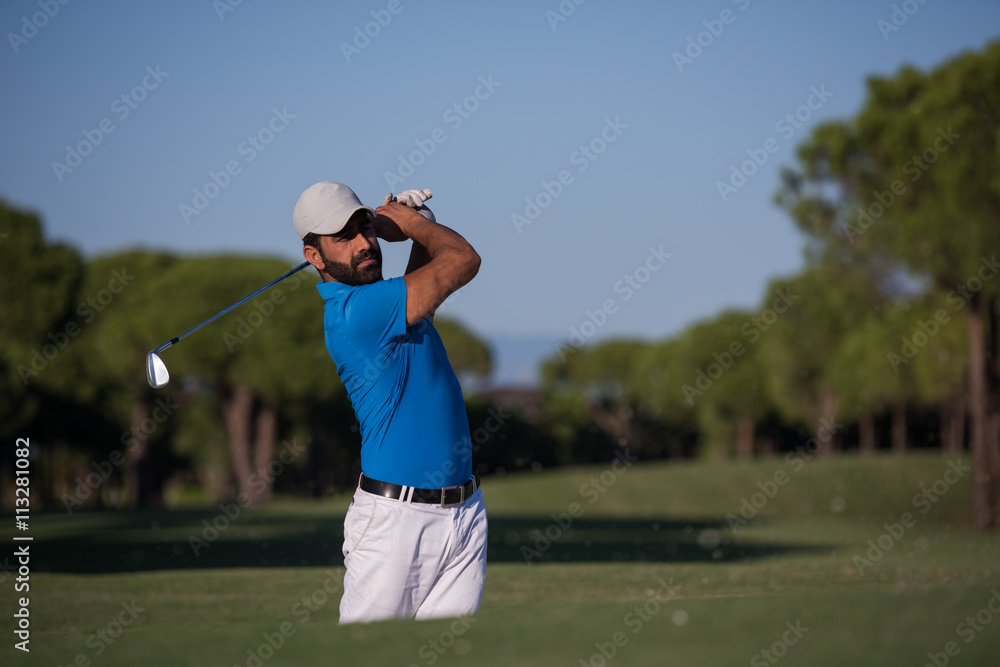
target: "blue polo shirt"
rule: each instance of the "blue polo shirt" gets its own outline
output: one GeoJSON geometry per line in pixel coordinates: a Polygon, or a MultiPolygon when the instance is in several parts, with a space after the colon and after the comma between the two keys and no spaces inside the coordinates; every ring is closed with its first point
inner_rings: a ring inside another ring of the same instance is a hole
{"type": "Polygon", "coordinates": [[[362,444],[362,470],[365,476],[387,482],[424,488],[434,488],[464,484],[471,476],[471,440],[462,392],[439,335],[428,318],[410,327],[406,327],[406,282],[400,277],[355,287],[333,282],[320,282],[317,287],[325,302],[324,321],[325,341],[361,426],[362,444]]]}

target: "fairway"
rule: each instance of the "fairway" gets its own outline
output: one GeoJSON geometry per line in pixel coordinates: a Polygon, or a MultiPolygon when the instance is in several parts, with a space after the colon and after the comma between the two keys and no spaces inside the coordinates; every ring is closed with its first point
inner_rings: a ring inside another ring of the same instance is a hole
{"type": "Polygon", "coordinates": [[[5,646],[5,665],[451,665],[456,664],[581,665],[924,665],[932,653],[954,665],[994,665],[1000,648],[1000,623],[988,606],[1000,607],[1000,537],[969,528],[971,478],[959,462],[932,453],[864,458],[846,455],[807,462],[775,458],[740,464],[658,463],[583,468],[488,478],[483,485],[490,517],[489,566],[482,613],[476,619],[386,623],[341,627],[337,623],[342,574],[341,531],[347,496],[311,503],[291,500],[229,518],[217,508],[155,512],[51,514],[33,518],[30,657],[5,646]]]}
{"type": "Polygon", "coordinates": [[[0,667],[387,667],[509,666],[1000,667],[1000,1],[695,2],[242,2],[107,2],[8,0],[0,3],[7,44],[0,189],[0,510],[8,535],[0,556],[0,667]]]}

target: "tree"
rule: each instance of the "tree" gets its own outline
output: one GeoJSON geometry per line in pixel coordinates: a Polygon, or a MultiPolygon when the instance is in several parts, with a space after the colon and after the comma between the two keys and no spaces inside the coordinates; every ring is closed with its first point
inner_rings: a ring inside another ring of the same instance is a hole
{"type": "Polygon", "coordinates": [[[843,340],[866,319],[880,299],[865,272],[840,262],[815,262],[796,277],[773,281],[766,293],[785,293],[795,297],[796,301],[762,337],[761,352],[766,371],[768,392],[778,411],[785,419],[808,426],[819,444],[820,451],[829,451],[837,446],[836,431],[840,400],[831,377],[833,356],[843,340]]]}
{"type": "Polygon", "coordinates": [[[448,355],[449,360],[456,374],[464,385],[477,386],[487,379],[492,371],[492,356],[489,346],[480,338],[458,321],[445,318],[436,318],[434,322],[434,328],[438,331],[448,355]]]}
{"type": "Polygon", "coordinates": [[[33,213],[15,208],[0,201],[0,292],[4,305],[4,317],[0,319],[0,429],[11,443],[16,438],[29,438],[36,467],[48,482],[34,485],[38,507],[47,506],[70,488],[67,481],[76,466],[85,466],[80,452],[113,433],[110,420],[86,404],[93,398],[93,384],[78,373],[73,354],[86,323],[77,312],[83,273],[83,260],[72,246],[46,241],[40,219],[33,213]]]}
{"type": "Polygon", "coordinates": [[[0,200],[0,297],[4,306],[4,315],[0,320],[0,419],[7,440],[18,436],[38,415],[42,392],[62,386],[57,373],[51,371],[62,352],[81,331],[73,311],[83,272],[83,263],[75,249],[63,244],[50,244],[45,240],[41,221],[35,214],[14,208],[0,200]]]}
{"type": "Polygon", "coordinates": [[[676,337],[654,344],[648,345],[635,358],[632,372],[628,378],[630,393],[637,397],[637,410],[659,435],[649,446],[656,453],[665,452],[669,458],[684,458],[698,452],[700,442],[695,419],[695,407],[684,387],[696,377],[697,369],[693,363],[689,350],[695,343],[690,332],[686,331],[676,337]]]}
{"type": "MultiPolygon", "coordinates": [[[[854,120],[820,126],[799,150],[800,171],[785,171],[779,201],[788,207],[797,223],[810,237],[810,243],[827,257],[851,257],[867,266],[881,289],[905,274],[925,290],[932,287],[944,292],[953,311],[963,311],[968,335],[968,396],[974,469],[973,523],[983,528],[996,524],[996,469],[1000,440],[1000,413],[995,353],[999,333],[995,320],[1000,282],[991,280],[999,270],[990,249],[1000,246],[1000,170],[998,166],[1000,127],[1000,42],[994,42],[981,53],[965,53],[927,73],[906,66],[894,76],[869,78],[866,104],[854,120]]],[[[897,293],[896,298],[909,298],[913,294],[897,293]]]]}
{"type": "Polygon", "coordinates": [[[907,325],[911,322],[905,305],[889,309],[889,315],[881,317],[874,311],[869,319],[842,340],[833,357],[829,374],[829,381],[840,399],[840,413],[857,419],[860,433],[859,450],[864,453],[874,452],[877,446],[873,416],[887,410],[891,411],[892,449],[900,453],[908,448],[906,421],[906,405],[916,399],[916,387],[909,356],[900,356],[898,341],[900,337],[912,335],[907,325]]]}
{"type": "MultiPolygon", "coordinates": [[[[298,273],[213,323],[212,328],[198,334],[202,338],[169,351],[174,378],[199,388],[203,400],[210,398],[217,400],[228,445],[228,457],[237,487],[249,504],[265,503],[270,499],[276,475],[271,471],[286,468],[285,462],[274,463],[279,436],[281,404],[289,403],[297,406],[291,410],[301,419],[308,410],[298,403],[333,400],[343,390],[328,359],[323,341],[321,298],[305,286],[310,282],[298,273]]],[[[170,294],[179,307],[157,321],[161,331],[184,331],[286,271],[290,267],[280,260],[226,256],[185,259],[163,274],[155,289],[170,294]]]]}
{"type": "MultiPolygon", "coordinates": [[[[225,413],[230,440],[233,466],[240,488],[255,504],[270,502],[277,470],[305,462],[297,459],[290,463],[291,453],[305,448],[286,445],[278,452],[281,408],[301,421],[306,416],[309,403],[333,403],[345,393],[327,353],[323,337],[323,302],[313,287],[313,280],[298,273],[267,291],[233,313],[232,324],[223,326],[222,341],[234,359],[223,377],[232,399],[225,413]]],[[[256,259],[253,263],[244,267],[246,284],[259,286],[288,269],[286,263],[275,260],[256,259]]]]}
{"type": "MultiPolygon", "coordinates": [[[[147,383],[144,368],[145,354],[169,336],[156,326],[159,319],[182,307],[183,302],[175,301],[175,294],[168,291],[158,291],[155,286],[162,275],[179,261],[171,254],[132,250],[94,258],[86,264],[78,312],[83,332],[68,356],[78,370],[74,384],[91,388],[90,401],[119,425],[119,437],[105,443],[99,454],[105,458],[117,449],[124,457],[122,468],[127,501],[141,505],[159,505],[162,501],[162,488],[168,472],[165,460],[168,456],[171,421],[153,419],[157,396],[147,383]]],[[[175,385],[174,393],[164,395],[168,398],[177,396],[175,385]]]]}
{"type": "Polygon", "coordinates": [[[756,342],[759,333],[754,323],[755,313],[747,311],[727,311],[714,318],[695,324],[684,333],[684,356],[688,370],[688,376],[682,387],[685,403],[695,409],[698,426],[703,436],[707,454],[716,459],[729,457],[734,444],[736,457],[750,459],[754,451],[756,424],[770,408],[763,367],[756,342]]]}
{"type": "Polygon", "coordinates": [[[899,224],[884,227],[874,224],[870,231],[899,259],[947,294],[957,310],[964,310],[968,335],[970,432],[974,471],[973,520],[981,528],[995,526],[997,511],[997,462],[1000,445],[1000,412],[995,377],[996,359],[986,356],[997,340],[996,312],[1000,281],[991,280],[1000,269],[989,251],[1000,246],[1000,88],[1000,42],[994,42],[983,53],[966,53],[925,74],[908,67],[892,78],[871,78],[868,83],[868,99],[857,121],[858,137],[866,155],[884,173],[897,175],[896,179],[883,185],[896,195],[892,201],[881,191],[899,224]]]}
{"type": "MultiPolygon", "coordinates": [[[[907,335],[911,347],[917,350],[911,364],[918,402],[937,409],[941,417],[941,442],[945,453],[958,454],[963,449],[965,414],[967,401],[968,335],[965,318],[952,311],[946,295],[932,289],[911,311],[907,335]],[[927,342],[916,348],[925,339],[920,336],[926,337],[927,342]]],[[[902,349],[906,341],[896,339],[902,349]]]]}
{"type": "Polygon", "coordinates": [[[591,419],[617,446],[630,446],[633,452],[642,448],[638,420],[638,404],[641,397],[631,390],[636,384],[629,381],[639,370],[636,363],[648,346],[644,342],[628,340],[612,340],[592,347],[580,349],[565,358],[558,354],[545,361],[542,368],[543,390],[548,393],[567,391],[581,399],[591,419]]]}

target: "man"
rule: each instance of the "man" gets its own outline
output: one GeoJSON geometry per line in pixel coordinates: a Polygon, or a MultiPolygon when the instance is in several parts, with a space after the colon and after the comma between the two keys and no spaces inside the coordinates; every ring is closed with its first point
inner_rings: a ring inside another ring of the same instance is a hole
{"type": "Polygon", "coordinates": [[[464,237],[434,221],[419,190],[407,191],[391,202],[391,194],[377,211],[362,205],[355,193],[343,184],[325,180],[310,187],[301,195],[293,214],[294,225],[304,244],[304,256],[324,278],[317,288],[325,301],[324,324],[326,344],[362,428],[362,475],[346,517],[343,548],[346,568],[339,623],[363,622],[398,617],[422,619],[473,614],[479,610],[485,577],[487,524],[483,498],[471,470],[471,442],[461,389],[431,320],[438,305],[477,274],[481,259],[464,237]],[[383,280],[379,239],[389,242],[413,241],[408,265],[403,277],[383,280]]]}

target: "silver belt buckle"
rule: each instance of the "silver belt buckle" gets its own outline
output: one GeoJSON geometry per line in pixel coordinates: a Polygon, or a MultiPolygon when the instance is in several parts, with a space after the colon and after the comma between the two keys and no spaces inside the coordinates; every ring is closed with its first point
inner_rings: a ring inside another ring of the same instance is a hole
{"type": "Polygon", "coordinates": [[[441,500],[440,507],[444,508],[447,507],[456,505],[464,502],[464,485],[456,485],[452,486],[446,487],[441,488],[441,500]],[[460,500],[455,503],[446,503],[445,498],[447,490],[456,489],[460,489],[460,500]]]}
{"type": "MultiPolygon", "coordinates": [[[[444,508],[445,507],[457,505],[463,503],[467,497],[465,493],[465,486],[469,483],[468,481],[461,485],[456,485],[448,487],[443,487],[441,490],[441,500],[440,507],[444,508]],[[460,489],[460,498],[458,502],[449,504],[445,503],[445,494],[448,489],[460,489]]],[[[474,477],[470,480],[473,485],[473,494],[476,490],[476,486],[475,479],[474,477]]]]}

